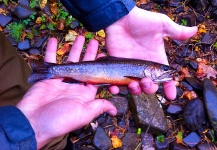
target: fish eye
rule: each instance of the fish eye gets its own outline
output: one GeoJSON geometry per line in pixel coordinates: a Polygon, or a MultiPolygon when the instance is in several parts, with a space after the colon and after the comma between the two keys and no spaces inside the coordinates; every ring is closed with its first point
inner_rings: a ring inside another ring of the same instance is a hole
{"type": "Polygon", "coordinates": [[[169,70],[169,66],[165,65],[163,65],[162,68],[164,71],[168,71],[169,70]]]}

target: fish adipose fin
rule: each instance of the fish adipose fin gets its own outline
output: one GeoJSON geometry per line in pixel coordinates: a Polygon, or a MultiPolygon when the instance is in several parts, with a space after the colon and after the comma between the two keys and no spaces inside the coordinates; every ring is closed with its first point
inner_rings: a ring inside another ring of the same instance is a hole
{"type": "Polygon", "coordinates": [[[41,80],[52,78],[52,76],[48,71],[48,67],[52,64],[50,63],[44,63],[44,61],[42,60],[31,60],[29,63],[30,66],[33,72],[30,75],[28,79],[28,83],[34,83],[41,80]]]}

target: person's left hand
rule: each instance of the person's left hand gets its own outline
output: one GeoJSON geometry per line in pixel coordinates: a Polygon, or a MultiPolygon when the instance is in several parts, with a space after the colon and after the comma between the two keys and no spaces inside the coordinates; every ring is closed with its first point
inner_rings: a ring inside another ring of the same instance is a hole
{"type": "MultiPolygon", "coordinates": [[[[69,132],[77,129],[89,123],[96,117],[100,114],[106,112],[113,116],[116,115],[117,111],[114,105],[113,105],[108,101],[104,99],[95,99],[95,96],[98,89],[94,86],[89,84],[85,86],[81,84],[70,84],[62,82],[62,79],[51,79],[36,83],[25,95],[22,100],[18,103],[17,107],[21,110],[28,119],[34,130],[36,136],[37,144],[37,148],[39,149],[47,143],[54,138],[65,134],[69,132]]],[[[84,37],[78,36],[76,40],[73,45],[68,58],[68,61],[75,62],[79,61],[80,56],[84,42],[84,37]]],[[[46,49],[45,60],[47,62],[56,63],[56,57],[57,41],[55,38],[51,38],[46,49]]],[[[98,47],[98,42],[95,40],[91,40],[87,48],[83,61],[91,60],[95,59],[98,47]]]]}

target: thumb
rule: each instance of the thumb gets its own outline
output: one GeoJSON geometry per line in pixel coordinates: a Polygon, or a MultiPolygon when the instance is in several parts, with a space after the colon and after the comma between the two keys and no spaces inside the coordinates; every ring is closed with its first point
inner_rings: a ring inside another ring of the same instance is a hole
{"type": "Polygon", "coordinates": [[[95,99],[95,100],[87,102],[87,104],[89,107],[90,108],[86,111],[89,111],[88,115],[89,114],[93,116],[91,117],[95,117],[94,118],[101,114],[103,114],[105,112],[112,116],[115,116],[117,114],[117,110],[115,106],[110,102],[104,99],[95,99]]]}
{"type": "Polygon", "coordinates": [[[165,17],[168,19],[165,19],[164,25],[166,36],[170,37],[177,40],[184,40],[189,38],[193,36],[197,33],[198,29],[197,26],[192,27],[188,27],[182,26],[174,22],[168,17],[165,17]]]}

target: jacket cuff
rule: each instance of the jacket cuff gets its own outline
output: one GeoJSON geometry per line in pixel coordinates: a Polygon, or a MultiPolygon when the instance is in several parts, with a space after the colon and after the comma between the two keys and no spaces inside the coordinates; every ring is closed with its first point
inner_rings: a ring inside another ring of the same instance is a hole
{"type": "Polygon", "coordinates": [[[0,125],[2,129],[3,129],[9,140],[15,143],[18,143],[22,148],[22,144],[25,144],[25,146],[29,145],[29,148],[36,149],[37,145],[36,143],[35,134],[29,122],[23,113],[17,108],[13,106],[3,106],[5,107],[0,107],[0,117],[1,117],[0,121],[0,125]]]}
{"type": "MultiPolygon", "coordinates": [[[[80,13],[80,15],[79,16],[75,16],[78,20],[82,22],[82,23],[85,27],[87,29],[90,31],[95,32],[105,28],[117,21],[126,15],[132,10],[135,5],[135,2],[132,0],[110,0],[110,1],[106,3],[98,9],[94,10],[88,14],[84,15],[80,13]]],[[[72,14],[76,13],[72,11],[76,11],[79,9],[73,9],[75,8],[70,2],[70,0],[62,0],[62,2],[71,14],[72,14]]]]}

